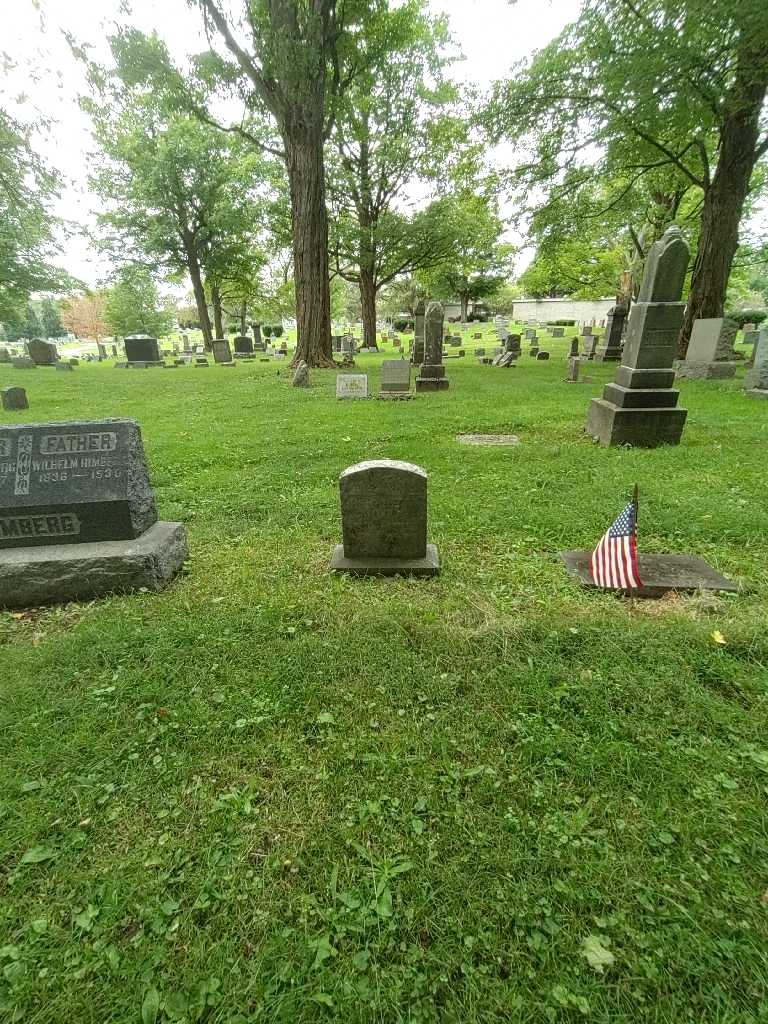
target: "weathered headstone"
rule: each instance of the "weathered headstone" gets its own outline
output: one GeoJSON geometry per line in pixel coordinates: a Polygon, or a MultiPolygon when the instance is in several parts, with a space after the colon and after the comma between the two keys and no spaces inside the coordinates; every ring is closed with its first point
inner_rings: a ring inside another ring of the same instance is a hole
{"type": "Polygon", "coordinates": [[[445,369],[442,358],[443,328],[444,314],[442,304],[435,302],[431,302],[425,312],[424,361],[420,368],[416,381],[416,392],[442,390],[449,388],[449,382],[445,375],[445,369]]]}
{"type": "Polygon", "coordinates": [[[295,369],[292,381],[292,386],[297,387],[306,388],[310,387],[310,377],[308,364],[303,360],[298,363],[295,369]]]}
{"type": "Polygon", "coordinates": [[[513,354],[513,360],[515,360],[521,356],[521,334],[513,333],[508,336],[505,346],[506,352],[513,354]]]}
{"type": "Polygon", "coordinates": [[[586,431],[604,446],[627,444],[644,447],[679,443],[687,414],[686,410],[677,408],[679,392],[672,388],[675,374],[673,366],[685,305],[681,298],[690,251],[678,227],[672,225],[649,250],[638,300],[632,308],[621,366],[617,370],[615,382],[606,386],[602,398],[591,401],[586,431]]]}
{"type": "Polygon", "coordinates": [[[568,368],[566,382],[571,383],[575,383],[579,382],[579,374],[581,362],[578,356],[571,356],[568,361],[568,368]]]}
{"type": "Polygon", "coordinates": [[[625,321],[628,314],[627,308],[623,305],[616,305],[609,310],[606,330],[603,343],[594,351],[594,362],[619,362],[621,358],[622,343],[625,321]]]}
{"type": "Polygon", "coordinates": [[[768,323],[759,332],[758,341],[755,347],[755,354],[754,365],[747,375],[745,382],[746,394],[751,397],[768,399],[768,323]]]}
{"type": "Polygon", "coordinates": [[[12,367],[18,369],[37,369],[37,364],[32,359],[27,356],[21,356],[19,357],[13,357],[11,360],[12,367]]]}
{"type": "Polygon", "coordinates": [[[54,366],[58,359],[58,351],[55,344],[39,339],[33,339],[28,342],[27,347],[28,354],[35,364],[39,366],[54,366]]]}
{"type": "Polygon", "coordinates": [[[118,357],[118,349],[116,344],[112,344],[111,348],[112,354],[112,358],[117,359],[118,357]]]}
{"type": "Polygon", "coordinates": [[[234,337],[234,353],[236,358],[245,359],[250,359],[255,358],[254,343],[249,335],[239,335],[234,337]]]}
{"type": "Polygon", "coordinates": [[[427,543],[427,474],[422,468],[408,463],[390,460],[360,462],[344,471],[339,478],[343,543],[335,549],[331,562],[332,571],[363,575],[436,575],[440,568],[439,556],[436,546],[427,543]]]}
{"type": "Polygon", "coordinates": [[[74,372],[74,366],[69,362],[58,361],[55,365],[55,370],[63,372],[74,372]]]}
{"type": "Polygon", "coordinates": [[[8,387],[1,390],[0,395],[2,399],[2,409],[8,411],[19,411],[28,409],[29,405],[26,390],[20,387],[8,387]]]}
{"type": "Polygon", "coordinates": [[[584,324],[582,330],[582,337],[590,337],[593,333],[593,329],[591,325],[584,324]]]}
{"type": "Polygon", "coordinates": [[[410,379],[411,363],[407,360],[384,360],[381,365],[380,386],[380,393],[383,397],[400,396],[410,396],[410,379]]]}
{"type": "Polygon", "coordinates": [[[129,366],[136,363],[140,366],[161,366],[163,362],[160,353],[157,339],[148,335],[129,335],[124,340],[125,355],[129,366]]]}
{"type": "Polygon", "coordinates": [[[575,335],[571,340],[569,354],[569,358],[573,358],[578,357],[579,353],[579,338],[575,335]]]}
{"type": "Polygon", "coordinates": [[[155,502],[147,471],[140,431],[135,421],[126,419],[0,426],[0,607],[21,607],[44,603],[94,598],[110,592],[161,588],[179,571],[186,557],[186,536],[181,523],[158,523],[155,502]]]}
{"type": "Polygon", "coordinates": [[[212,341],[212,351],[214,362],[218,364],[226,364],[232,362],[232,356],[229,342],[225,339],[216,339],[212,341]]]}
{"type": "Polygon", "coordinates": [[[11,361],[11,357],[10,353],[7,348],[0,346],[0,364],[9,364],[11,361]]]}
{"type": "Polygon", "coordinates": [[[706,318],[695,320],[685,360],[676,363],[676,373],[678,378],[696,379],[721,379],[734,377],[737,363],[733,358],[734,345],[737,331],[737,323],[727,318],[706,318]]]}
{"type": "Polygon", "coordinates": [[[565,329],[562,327],[553,327],[551,331],[552,338],[560,338],[564,337],[564,333],[565,329]]]}
{"type": "Polygon", "coordinates": [[[99,362],[104,361],[108,358],[108,354],[106,345],[100,342],[97,342],[97,354],[99,362]]]}
{"type": "Polygon", "coordinates": [[[425,333],[425,314],[426,308],[424,300],[420,300],[417,304],[415,311],[414,326],[414,338],[411,353],[411,362],[415,365],[420,366],[424,361],[425,333]]]}
{"type": "Polygon", "coordinates": [[[336,378],[336,399],[365,399],[369,397],[368,388],[368,378],[367,374],[338,374],[336,378]]]}
{"type": "Polygon", "coordinates": [[[261,324],[255,323],[251,325],[254,339],[253,342],[253,350],[257,352],[266,350],[266,342],[263,340],[261,332],[261,324]]]}

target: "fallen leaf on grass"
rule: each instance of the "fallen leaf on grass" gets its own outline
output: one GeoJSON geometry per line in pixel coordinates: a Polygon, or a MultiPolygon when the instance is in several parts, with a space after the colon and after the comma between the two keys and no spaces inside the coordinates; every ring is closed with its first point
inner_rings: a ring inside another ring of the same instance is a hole
{"type": "Polygon", "coordinates": [[[58,855],[50,848],[39,846],[28,849],[23,855],[21,859],[21,864],[34,864],[41,863],[53,859],[58,855]]]}
{"type": "Polygon", "coordinates": [[[724,635],[720,631],[716,630],[712,633],[712,638],[715,643],[722,646],[726,645],[727,641],[724,635]]]}
{"type": "Polygon", "coordinates": [[[580,953],[588,962],[591,967],[598,973],[602,974],[605,968],[612,966],[615,961],[615,957],[603,943],[603,937],[595,935],[589,935],[582,941],[581,946],[580,953]]]}

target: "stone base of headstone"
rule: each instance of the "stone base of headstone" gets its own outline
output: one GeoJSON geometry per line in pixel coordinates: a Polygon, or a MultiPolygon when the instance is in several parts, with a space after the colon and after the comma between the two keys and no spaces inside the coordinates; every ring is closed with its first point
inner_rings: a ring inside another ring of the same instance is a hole
{"type": "Polygon", "coordinates": [[[494,361],[493,357],[482,356],[477,358],[481,365],[492,365],[494,361]]]}
{"type": "Polygon", "coordinates": [[[768,390],[756,388],[745,390],[745,395],[749,397],[756,398],[768,399],[768,390]]]}
{"type": "Polygon", "coordinates": [[[595,351],[592,357],[595,362],[620,362],[622,357],[622,352],[620,348],[618,349],[611,350],[606,347],[595,351]]]}
{"type": "MultiPolygon", "coordinates": [[[[739,587],[737,583],[723,576],[704,560],[694,556],[678,554],[639,554],[638,559],[640,576],[644,587],[632,590],[616,590],[611,592],[627,596],[653,598],[661,597],[671,591],[691,591],[706,590],[738,592],[739,587]]],[[[592,551],[568,551],[559,553],[569,574],[583,586],[589,588],[596,588],[590,569],[592,551]]]]}
{"type": "Polygon", "coordinates": [[[417,559],[407,559],[372,557],[364,558],[347,558],[344,554],[344,547],[341,543],[335,548],[331,561],[330,568],[332,572],[347,573],[356,576],[391,576],[396,575],[429,576],[437,575],[440,571],[440,561],[437,547],[433,544],[427,544],[426,557],[417,559]]]}
{"type": "Polygon", "coordinates": [[[11,364],[13,368],[24,369],[36,369],[37,365],[35,362],[27,357],[15,357],[11,359],[11,364]]]}
{"type": "Polygon", "coordinates": [[[55,365],[55,370],[58,371],[68,372],[69,371],[74,371],[74,367],[71,363],[57,362],[55,365]]]}
{"type": "Polygon", "coordinates": [[[415,382],[416,392],[427,392],[445,390],[449,389],[449,380],[445,377],[418,377],[415,382]]]}
{"type": "Polygon", "coordinates": [[[185,528],[181,523],[157,522],[137,538],[129,540],[0,549],[0,608],[20,608],[72,601],[87,601],[114,593],[125,593],[140,590],[160,591],[180,572],[188,553],[185,528]]]}
{"type": "Polygon", "coordinates": [[[140,368],[163,367],[165,364],[163,360],[157,361],[130,361],[125,365],[129,368],[140,368]]]}
{"type": "Polygon", "coordinates": [[[676,376],[680,379],[728,379],[735,376],[737,363],[728,361],[701,362],[686,360],[676,362],[676,376]]]}
{"type": "Polygon", "coordinates": [[[239,360],[248,360],[256,358],[256,352],[242,352],[234,351],[234,359],[239,360]]]}
{"type": "MultiPolygon", "coordinates": [[[[626,444],[639,447],[653,448],[663,445],[676,445],[680,442],[687,415],[687,410],[673,407],[623,407],[603,398],[592,400],[589,409],[586,432],[605,447],[626,444]]],[[[669,396],[669,392],[647,391],[647,395],[669,396]]],[[[633,402],[644,392],[631,391],[633,402]]]]}

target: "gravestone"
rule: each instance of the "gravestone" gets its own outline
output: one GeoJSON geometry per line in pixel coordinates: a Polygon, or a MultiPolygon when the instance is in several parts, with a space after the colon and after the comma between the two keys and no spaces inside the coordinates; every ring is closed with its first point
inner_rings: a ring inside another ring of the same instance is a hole
{"type": "Polygon", "coordinates": [[[582,331],[581,333],[582,337],[587,337],[592,336],[593,330],[591,325],[583,325],[582,331]]]}
{"type": "Polygon", "coordinates": [[[13,357],[11,360],[12,367],[18,369],[37,369],[37,364],[32,359],[27,356],[21,357],[13,357]]]}
{"type": "Polygon", "coordinates": [[[581,361],[578,356],[571,356],[568,361],[568,367],[566,381],[568,383],[579,383],[579,374],[581,363],[581,361]]]}
{"type": "Polygon", "coordinates": [[[128,419],[0,426],[0,607],[20,607],[62,601],[90,599],[112,592],[161,588],[181,569],[187,553],[185,530],[180,523],[158,523],[153,491],[150,485],[138,423],[128,419]]]}
{"type": "Polygon", "coordinates": [[[537,338],[537,330],[531,328],[525,330],[524,335],[525,339],[528,340],[535,341],[537,338]]]}
{"type": "Polygon", "coordinates": [[[584,338],[584,357],[589,360],[593,360],[597,343],[597,338],[595,337],[589,336],[584,338]]]}
{"type": "Polygon", "coordinates": [[[604,446],[629,445],[647,447],[679,443],[687,414],[686,410],[677,408],[679,391],[672,389],[675,373],[673,366],[685,305],[681,298],[689,256],[689,248],[678,227],[672,225],[649,250],[638,300],[632,308],[621,365],[616,372],[615,382],[606,386],[602,398],[592,400],[589,409],[586,431],[604,446]]]}
{"type": "Polygon", "coordinates": [[[627,308],[622,305],[616,305],[609,310],[606,331],[602,345],[594,351],[594,362],[619,362],[621,358],[622,340],[624,333],[625,321],[628,314],[627,308]]]}
{"type": "Polygon", "coordinates": [[[99,362],[104,361],[108,358],[107,346],[100,342],[97,342],[97,348],[98,360],[99,362]]]}
{"type": "Polygon", "coordinates": [[[368,378],[367,374],[338,374],[336,378],[336,398],[341,400],[354,399],[366,399],[369,397],[368,388],[368,378]]]}
{"type": "Polygon", "coordinates": [[[209,363],[208,359],[204,357],[196,357],[194,363],[195,367],[208,367],[209,363]]]}
{"type": "Polygon", "coordinates": [[[537,361],[548,361],[550,358],[550,352],[543,350],[539,350],[536,355],[537,361]]]}
{"type": "Polygon", "coordinates": [[[27,344],[28,355],[37,366],[54,366],[58,359],[58,352],[55,344],[39,339],[32,339],[27,344]]]}
{"type": "Polygon", "coordinates": [[[191,353],[192,349],[188,335],[184,334],[182,337],[183,353],[191,353]]]}
{"type": "Polygon", "coordinates": [[[129,367],[133,364],[141,366],[161,366],[163,362],[160,353],[157,339],[148,335],[129,335],[124,340],[124,345],[126,357],[129,367]]]}
{"type": "Polygon", "coordinates": [[[55,370],[63,372],[73,372],[74,366],[69,362],[58,361],[55,365],[55,370]]]}
{"type": "Polygon", "coordinates": [[[678,378],[696,379],[726,379],[735,376],[737,362],[733,359],[734,345],[738,326],[735,321],[723,317],[696,319],[694,323],[685,360],[676,363],[676,373],[678,378]]]}
{"type": "Polygon", "coordinates": [[[529,351],[529,357],[537,357],[539,352],[538,342],[532,342],[529,351]]]}
{"type": "Polygon", "coordinates": [[[506,342],[509,333],[508,328],[508,322],[506,318],[498,314],[494,319],[495,330],[498,337],[502,342],[506,342]]]}
{"type": "Polygon", "coordinates": [[[571,340],[570,345],[569,358],[573,358],[578,357],[579,353],[579,338],[575,335],[571,340]]]}
{"type": "Polygon", "coordinates": [[[228,341],[224,339],[214,339],[212,342],[212,353],[215,364],[227,364],[232,362],[232,356],[230,346],[228,341]]]}
{"type": "Polygon", "coordinates": [[[420,300],[416,306],[414,324],[414,338],[411,353],[411,362],[415,365],[421,365],[424,361],[425,339],[425,313],[426,309],[424,300],[420,300]]]}
{"type": "Polygon", "coordinates": [[[303,360],[298,363],[295,369],[292,381],[292,386],[297,387],[306,388],[310,387],[309,365],[303,360]]]}
{"type": "Polygon", "coordinates": [[[118,357],[118,349],[116,344],[112,344],[111,348],[112,352],[112,358],[117,359],[118,357]]]}
{"type": "Polygon", "coordinates": [[[755,347],[754,367],[748,372],[745,381],[746,394],[751,397],[768,399],[768,323],[759,332],[758,341],[755,347]]]}
{"type": "Polygon", "coordinates": [[[11,360],[11,355],[7,348],[0,346],[0,364],[10,364],[11,360]]]}
{"type": "Polygon", "coordinates": [[[422,468],[405,462],[389,460],[364,461],[348,468],[339,477],[343,543],[337,546],[331,559],[331,571],[362,575],[435,575],[441,569],[437,547],[427,543],[427,474],[422,468]]]}
{"type": "Polygon", "coordinates": [[[475,351],[476,356],[481,357],[486,355],[486,350],[487,349],[478,347],[475,351]]]}
{"type": "Polygon", "coordinates": [[[512,333],[509,336],[506,343],[506,352],[512,354],[514,360],[518,359],[521,354],[521,334],[512,333]]]}
{"type": "Polygon", "coordinates": [[[251,325],[253,333],[253,349],[255,352],[266,351],[266,342],[263,340],[261,332],[261,324],[255,323],[251,325]]]}
{"type": "Polygon", "coordinates": [[[553,338],[560,338],[564,337],[564,327],[553,327],[551,330],[551,334],[553,338]]]}
{"type": "Polygon", "coordinates": [[[27,395],[25,389],[20,387],[8,387],[1,390],[0,395],[2,399],[2,408],[6,411],[19,411],[28,409],[29,405],[27,395]]]}
{"type": "Polygon", "coordinates": [[[473,334],[473,340],[482,340],[483,336],[481,332],[477,332],[473,334]]]}
{"type": "Polygon", "coordinates": [[[234,337],[234,353],[236,358],[245,359],[250,359],[255,358],[254,343],[249,335],[239,335],[234,337]]]}
{"type": "Polygon", "coordinates": [[[410,379],[411,363],[407,360],[384,360],[381,365],[380,386],[380,395],[384,397],[410,396],[410,379]]]}
{"type": "Polygon", "coordinates": [[[445,375],[445,369],[442,359],[443,325],[444,313],[442,305],[436,302],[431,302],[425,311],[424,362],[421,366],[416,381],[416,392],[443,390],[449,388],[449,382],[445,375]]]}

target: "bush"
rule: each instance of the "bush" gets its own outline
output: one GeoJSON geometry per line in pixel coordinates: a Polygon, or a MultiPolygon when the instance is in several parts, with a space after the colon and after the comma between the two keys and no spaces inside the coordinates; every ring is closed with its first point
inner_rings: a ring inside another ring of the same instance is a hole
{"type": "Polygon", "coordinates": [[[273,337],[278,338],[282,336],[283,332],[283,328],[282,324],[272,326],[271,331],[273,337]]]}
{"type": "Polygon", "coordinates": [[[743,328],[744,324],[751,323],[758,325],[765,321],[768,316],[768,311],[764,310],[748,309],[725,313],[727,317],[736,322],[739,328],[743,328]]]}
{"type": "Polygon", "coordinates": [[[269,325],[262,325],[262,332],[263,336],[267,339],[271,337],[273,328],[269,325]]]}
{"type": "Polygon", "coordinates": [[[398,318],[393,320],[393,329],[396,331],[405,331],[413,328],[414,322],[413,318],[398,318]]]}

